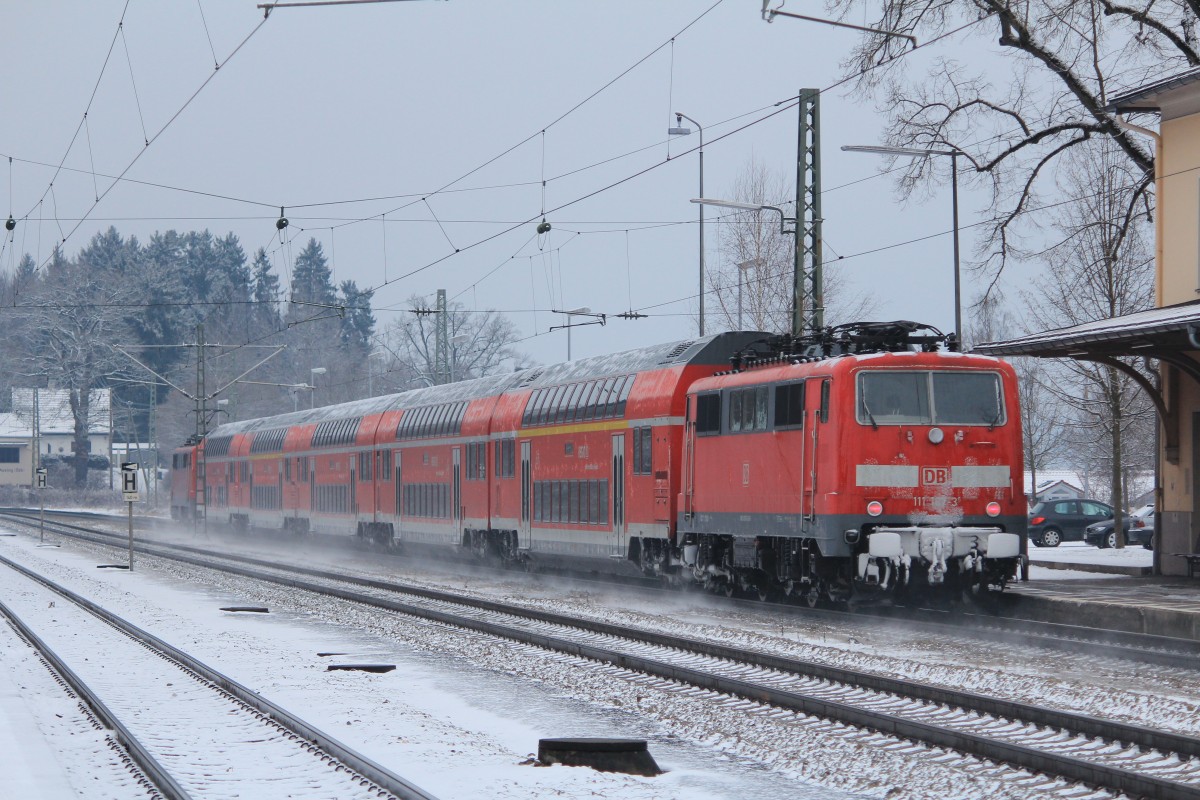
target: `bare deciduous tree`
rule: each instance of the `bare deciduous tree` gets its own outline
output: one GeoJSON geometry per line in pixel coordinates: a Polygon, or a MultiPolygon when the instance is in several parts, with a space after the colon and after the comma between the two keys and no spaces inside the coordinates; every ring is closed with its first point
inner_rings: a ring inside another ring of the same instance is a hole
{"type": "Polygon", "coordinates": [[[128,289],[107,270],[94,268],[86,261],[56,262],[31,296],[31,305],[23,313],[29,334],[24,373],[52,388],[69,389],[71,411],[74,419],[73,466],[77,488],[86,488],[90,452],[89,425],[91,421],[90,405],[93,389],[128,371],[130,364],[112,345],[134,340],[126,320],[124,306],[135,301],[128,289]]]}
{"type": "MultiPolygon", "coordinates": [[[[890,118],[886,140],[893,146],[953,148],[962,153],[980,183],[989,186],[993,197],[991,217],[981,244],[982,265],[994,283],[1009,258],[1023,255],[1022,224],[1056,188],[1056,178],[1065,168],[1064,155],[1107,139],[1130,168],[1121,173],[1120,195],[1127,209],[1111,219],[1127,226],[1133,222],[1133,208],[1152,204],[1153,156],[1144,139],[1118,127],[1115,115],[1104,110],[1113,95],[1200,63],[1195,29],[1200,5],[1194,0],[1168,0],[1132,6],[1109,0],[1032,0],[1018,4],[1005,0],[884,0],[880,5],[860,0],[832,0],[827,5],[842,16],[870,20],[880,28],[914,35],[924,43],[964,26],[956,41],[997,37],[1000,46],[1013,55],[1011,75],[995,78],[994,62],[976,67],[945,58],[934,61],[925,76],[906,75],[909,59],[899,58],[908,41],[869,33],[844,65],[861,90],[876,91],[890,118]]],[[[932,177],[946,179],[944,159],[913,160],[899,182],[906,195],[932,177]]]]}
{"type": "MultiPolygon", "coordinates": [[[[518,337],[515,325],[506,316],[491,310],[474,312],[456,301],[447,305],[448,361],[452,380],[457,381],[514,371],[530,365],[528,358],[512,346],[518,337]],[[449,340],[459,340],[454,344],[449,344],[449,340]]],[[[413,296],[408,301],[412,314],[397,321],[387,329],[382,341],[389,355],[381,380],[391,384],[396,391],[433,385],[437,382],[438,369],[436,351],[437,314],[425,297],[413,296]]]]}
{"type": "MultiPolygon", "coordinates": [[[[706,264],[706,283],[709,290],[710,324],[713,329],[739,329],[739,304],[741,328],[774,332],[791,331],[795,236],[782,233],[779,215],[772,211],[747,211],[724,215],[718,224],[720,257],[717,263],[706,264]]],[[[784,172],[771,169],[752,155],[738,175],[730,192],[731,199],[740,202],[780,206],[787,203],[786,197],[794,196],[794,187],[784,172]]],[[[864,319],[871,311],[874,302],[868,296],[851,294],[847,284],[838,272],[826,269],[823,274],[827,324],[864,319]]]]}
{"type": "MultiPolygon", "coordinates": [[[[1027,296],[1034,321],[1045,328],[1060,328],[1148,309],[1153,301],[1152,255],[1144,219],[1131,219],[1129,196],[1138,190],[1130,186],[1130,174],[1137,168],[1124,159],[1113,144],[1086,156],[1082,151],[1070,155],[1063,190],[1080,201],[1060,207],[1052,219],[1062,238],[1042,254],[1048,270],[1036,283],[1037,296],[1027,296]]],[[[1076,421],[1069,438],[1075,443],[1077,466],[1098,467],[1111,476],[1109,497],[1117,512],[1118,543],[1123,546],[1122,509],[1125,498],[1124,474],[1130,452],[1126,443],[1131,437],[1151,441],[1155,414],[1147,398],[1132,378],[1112,366],[1074,359],[1063,363],[1061,380],[1052,388],[1061,403],[1072,411],[1076,421]]]]}

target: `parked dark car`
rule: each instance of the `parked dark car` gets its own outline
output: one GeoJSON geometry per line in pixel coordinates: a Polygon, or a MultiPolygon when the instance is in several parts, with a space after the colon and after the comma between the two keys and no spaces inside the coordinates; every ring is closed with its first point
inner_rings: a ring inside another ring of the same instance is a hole
{"type": "MultiPolygon", "coordinates": [[[[1154,504],[1149,504],[1126,516],[1124,526],[1126,533],[1126,544],[1140,544],[1146,549],[1153,549],[1154,521],[1154,504]]],[[[1107,520],[1087,526],[1084,539],[1087,543],[1102,548],[1116,547],[1115,520],[1107,520]]]]}
{"type": "Polygon", "coordinates": [[[1090,525],[1113,517],[1114,511],[1112,507],[1104,503],[1093,500],[1060,499],[1036,503],[1030,513],[1028,527],[1030,541],[1040,547],[1055,547],[1064,541],[1084,541],[1086,528],[1090,525]]]}

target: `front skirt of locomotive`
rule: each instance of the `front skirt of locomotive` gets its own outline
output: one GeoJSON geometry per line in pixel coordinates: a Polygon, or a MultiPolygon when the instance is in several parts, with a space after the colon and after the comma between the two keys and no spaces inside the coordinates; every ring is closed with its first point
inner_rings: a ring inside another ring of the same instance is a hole
{"type": "Polygon", "coordinates": [[[946,584],[949,579],[966,586],[1003,588],[1006,581],[1013,575],[1020,560],[1020,535],[993,528],[944,526],[932,527],[881,527],[868,535],[866,550],[857,555],[857,582],[861,586],[883,591],[903,588],[911,583],[934,587],[946,584]]]}

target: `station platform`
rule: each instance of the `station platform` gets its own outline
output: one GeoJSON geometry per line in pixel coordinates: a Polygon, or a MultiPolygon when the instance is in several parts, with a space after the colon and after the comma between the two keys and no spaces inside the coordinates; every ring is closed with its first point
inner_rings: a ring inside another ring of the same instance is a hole
{"type": "Polygon", "coordinates": [[[1010,615],[1071,625],[1111,628],[1130,632],[1166,636],[1200,641],[1200,578],[1151,575],[1152,553],[1137,546],[1120,551],[1104,550],[1079,543],[1069,543],[1056,548],[1030,548],[1030,581],[1011,584],[1004,594],[1009,596],[1005,611],[1010,615]]]}

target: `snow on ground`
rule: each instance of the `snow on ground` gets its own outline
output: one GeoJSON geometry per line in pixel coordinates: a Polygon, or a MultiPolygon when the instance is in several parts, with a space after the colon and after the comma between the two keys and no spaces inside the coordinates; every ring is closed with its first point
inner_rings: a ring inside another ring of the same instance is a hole
{"type": "Polygon", "coordinates": [[[1031,560],[1030,581],[1110,578],[1119,580],[1130,576],[1086,570],[1089,565],[1117,567],[1152,567],[1154,552],[1136,544],[1121,548],[1100,548],[1081,542],[1065,542],[1056,547],[1036,547],[1031,542],[1029,554],[1031,560]],[[1051,562],[1057,565],[1080,565],[1081,569],[1050,568],[1036,565],[1040,561],[1051,562]]]}
{"type": "MultiPolygon", "coordinates": [[[[36,540],[24,535],[0,538],[0,551],[68,585],[259,691],[443,799],[561,797],[679,798],[683,800],[745,797],[841,798],[857,796],[773,769],[716,741],[689,740],[647,714],[622,708],[621,701],[601,703],[528,676],[533,659],[546,660],[545,654],[519,645],[476,645],[481,666],[453,657],[459,635],[418,622],[377,620],[378,631],[371,630],[371,613],[344,605],[331,621],[329,607],[311,613],[285,590],[263,590],[248,599],[245,582],[231,581],[235,593],[187,583],[155,569],[151,559],[139,558],[133,573],[95,568],[112,560],[65,543],[61,549],[38,548],[36,540]],[[531,766],[540,737],[595,736],[649,739],[651,752],[668,773],[652,778],[600,773],[584,768],[531,766]],[[326,672],[329,663],[396,663],[392,673],[326,672]],[[266,616],[223,613],[218,608],[267,598],[274,610],[266,616]],[[422,644],[408,647],[396,627],[422,644]],[[444,652],[430,649],[429,640],[441,638],[444,652]],[[320,658],[320,651],[346,654],[320,658]]],[[[0,727],[28,745],[0,748],[0,772],[6,784],[37,788],[25,797],[127,797],[136,793],[119,764],[106,765],[106,741],[75,713],[51,717],[46,709],[74,705],[14,636],[0,642],[0,727]],[[79,743],[93,752],[82,758],[79,743]]],[[[14,574],[0,570],[0,592],[14,574]]],[[[626,688],[624,702],[636,704],[626,688]]],[[[766,740],[757,745],[774,750],[766,740]]]]}
{"type": "MultiPolygon", "coordinates": [[[[72,544],[61,551],[40,550],[28,536],[0,539],[0,552],[19,552],[89,589],[85,592],[248,684],[444,798],[613,795],[623,798],[774,797],[1040,797],[932,763],[929,754],[848,742],[840,727],[745,703],[734,714],[709,695],[680,699],[647,682],[644,690],[619,671],[581,669],[577,661],[516,644],[497,644],[435,626],[241,581],[197,575],[199,571],[141,558],[133,575],[94,570],[95,564],[114,559],[110,552],[72,544]],[[598,774],[582,768],[528,766],[539,737],[613,736],[649,739],[651,751],[669,773],[651,779],[598,774]],[[386,675],[324,671],[334,661],[395,663],[398,669],[386,675]],[[269,604],[270,616],[231,615],[216,611],[221,604],[269,604]],[[318,652],[347,654],[320,658],[318,652]]],[[[905,676],[1105,715],[1143,720],[1158,727],[1194,727],[1177,720],[1200,718],[1194,675],[1142,674],[1133,682],[1127,666],[1015,647],[980,647],[976,641],[910,635],[902,626],[860,631],[731,608],[716,598],[693,594],[650,598],[620,589],[573,586],[532,576],[483,574],[450,577],[395,560],[348,552],[338,559],[344,567],[541,607],[658,629],[860,669],[905,676]]],[[[1147,563],[1151,553],[1139,547],[1110,552],[1071,543],[1032,554],[1095,563],[1147,563]]],[[[268,553],[270,545],[244,536],[227,541],[268,553]]],[[[1033,579],[1060,579],[1069,573],[1037,569],[1033,579]]],[[[18,715],[16,725],[47,730],[43,722],[18,715]]],[[[12,766],[0,748],[0,770],[12,766]]]]}

